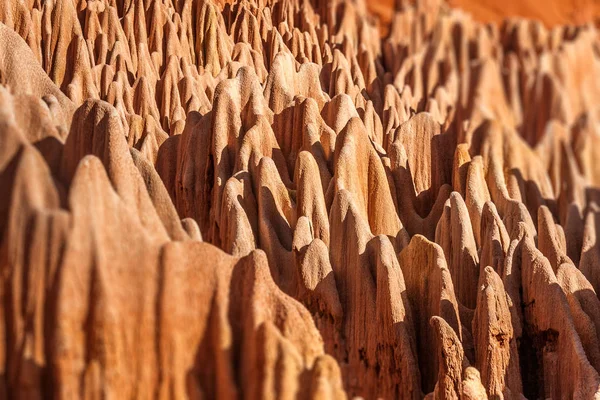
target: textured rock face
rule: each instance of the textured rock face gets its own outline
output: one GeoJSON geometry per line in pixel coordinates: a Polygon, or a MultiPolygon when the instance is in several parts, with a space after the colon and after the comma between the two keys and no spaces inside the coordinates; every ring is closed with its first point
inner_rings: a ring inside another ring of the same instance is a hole
{"type": "Polygon", "coordinates": [[[483,25],[435,0],[402,7],[393,14],[389,34],[382,39],[364,1],[273,0],[221,2],[209,0],[6,0],[0,4],[0,399],[60,398],[321,399],[353,398],[444,399],[600,398],[600,221],[600,79],[600,42],[594,26],[559,26],[549,30],[536,21],[508,20],[500,25],[483,25]]]}

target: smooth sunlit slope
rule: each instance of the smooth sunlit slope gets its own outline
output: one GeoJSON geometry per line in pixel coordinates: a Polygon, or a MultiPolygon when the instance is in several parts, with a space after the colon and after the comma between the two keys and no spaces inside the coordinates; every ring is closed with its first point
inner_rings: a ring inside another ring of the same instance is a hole
{"type": "MultiPolygon", "coordinates": [[[[478,0],[448,0],[448,5],[461,9],[473,15],[476,20],[483,22],[492,22],[501,23],[503,19],[511,17],[521,17],[540,21],[549,27],[561,24],[578,25],[596,21],[600,16],[600,1],[596,0],[478,0]]],[[[402,0],[375,0],[367,2],[368,7],[374,14],[378,15],[383,25],[382,29],[387,31],[387,25],[391,20],[395,4],[403,4],[402,0]]],[[[411,2],[407,0],[403,3],[411,2]]]]}

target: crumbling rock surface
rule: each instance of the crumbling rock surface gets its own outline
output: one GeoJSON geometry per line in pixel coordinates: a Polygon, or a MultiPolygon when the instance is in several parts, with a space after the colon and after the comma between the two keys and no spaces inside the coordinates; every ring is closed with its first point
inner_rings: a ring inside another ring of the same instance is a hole
{"type": "Polygon", "coordinates": [[[600,42],[594,25],[545,27],[536,21],[516,19],[486,26],[436,0],[404,4],[392,15],[389,33],[381,38],[364,1],[250,0],[223,2],[208,0],[5,0],[0,7],[0,399],[59,398],[306,398],[475,399],[600,398],[600,191],[600,123],[600,42]]]}

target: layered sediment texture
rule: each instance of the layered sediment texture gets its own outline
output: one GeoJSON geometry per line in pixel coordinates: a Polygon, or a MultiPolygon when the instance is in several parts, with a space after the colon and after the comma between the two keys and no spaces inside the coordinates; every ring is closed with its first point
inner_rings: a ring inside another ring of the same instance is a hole
{"type": "Polygon", "coordinates": [[[536,21],[510,20],[500,25],[483,25],[437,1],[422,1],[395,12],[388,37],[381,39],[364,1],[246,0],[223,4],[205,0],[4,0],[0,8],[0,398],[120,399],[137,398],[323,398],[475,399],[600,398],[600,243],[597,239],[600,226],[600,41],[593,25],[546,28],[536,21]]]}

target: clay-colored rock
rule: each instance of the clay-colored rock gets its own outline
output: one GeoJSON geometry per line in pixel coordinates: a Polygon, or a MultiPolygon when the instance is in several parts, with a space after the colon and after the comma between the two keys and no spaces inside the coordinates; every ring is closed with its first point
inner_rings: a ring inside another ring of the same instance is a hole
{"type": "Polygon", "coordinates": [[[398,2],[385,35],[369,10],[378,1],[212,0],[72,0],[36,1],[4,0],[0,10],[0,398],[160,398],[343,399],[347,397],[399,399],[600,398],[600,282],[598,128],[600,113],[600,62],[598,30],[592,25],[547,27],[537,20],[509,19],[500,24],[483,24],[440,0],[398,2]]]}

